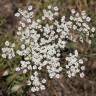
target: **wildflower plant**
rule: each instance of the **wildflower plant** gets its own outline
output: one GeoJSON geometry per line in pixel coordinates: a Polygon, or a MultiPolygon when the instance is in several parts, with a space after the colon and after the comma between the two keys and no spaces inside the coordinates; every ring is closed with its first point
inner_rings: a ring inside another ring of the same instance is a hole
{"type": "Polygon", "coordinates": [[[66,65],[67,73],[69,78],[72,77],[76,76],[77,73],[79,73],[80,77],[83,78],[84,76],[84,72],[83,71],[85,70],[85,66],[81,64],[83,64],[83,59],[79,59],[78,56],[78,52],[79,51],[75,50],[75,54],[70,53],[68,57],[66,57],[66,61],[68,61],[68,64],[66,65]]]}
{"type": "Polygon", "coordinates": [[[83,58],[81,58],[79,57],[79,53],[77,49],[75,49],[73,53],[66,54],[65,60],[66,62],[66,64],[62,64],[60,63],[61,57],[61,50],[64,50],[69,42],[70,41],[74,43],[80,41],[81,43],[86,42],[90,44],[91,44],[91,38],[94,36],[95,28],[91,26],[90,25],[91,18],[87,16],[86,12],[84,11],[80,12],[76,12],[75,8],[74,10],[73,8],[70,13],[71,15],[68,17],[64,16],[60,16],[59,12],[59,8],[56,6],[57,7],[53,7],[50,5],[49,4],[48,8],[43,10],[41,18],[39,18],[35,19],[35,15],[33,7],[31,5],[25,10],[23,10],[19,9],[15,16],[20,18],[17,34],[17,38],[19,42],[19,46],[20,45],[18,49],[14,51],[15,44],[11,44],[11,43],[7,41],[5,42],[5,46],[6,47],[2,48],[2,57],[4,58],[11,59],[18,55],[19,56],[23,58],[20,60],[20,64],[17,65],[16,72],[22,72],[22,74],[30,74],[28,75],[29,79],[26,82],[27,85],[30,86],[32,92],[40,91],[41,90],[45,90],[47,81],[45,77],[41,74],[47,73],[50,79],[51,78],[60,78],[60,72],[61,74],[63,70],[64,72],[64,65],[65,67],[65,71],[69,78],[74,77],[75,77],[77,73],[82,79],[85,75],[84,72],[85,68],[83,58]],[[73,34],[77,35],[76,36],[75,38],[73,34]]]}

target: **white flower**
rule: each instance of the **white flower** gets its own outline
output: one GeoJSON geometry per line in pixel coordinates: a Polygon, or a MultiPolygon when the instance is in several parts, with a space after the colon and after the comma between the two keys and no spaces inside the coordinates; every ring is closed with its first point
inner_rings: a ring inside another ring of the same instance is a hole
{"type": "Polygon", "coordinates": [[[21,49],[25,49],[25,45],[23,43],[21,46],[21,49]]]}
{"type": "Polygon", "coordinates": [[[31,85],[31,81],[29,81],[31,80],[27,81],[27,85],[31,85]]]}
{"type": "Polygon", "coordinates": [[[75,14],[76,10],[75,12],[75,9],[71,9],[71,13],[74,14],[75,14]]]}
{"type": "Polygon", "coordinates": [[[45,86],[43,85],[41,85],[40,88],[41,90],[45,90],[45,86]]]}
{"type": "Polygon", "coordinates": [[[53,7],[50,5],[49,4],[48,9],[51,9],[53,7]]]}
{"type": "Polygon", "coordinates": [[[35,65],[34,64],[33,69],[37,69],[37,66],[35,65]]]}
{"type": "Polygon", "coordinates": [[[36,91],[39,91],[39,89],[40,88],[36,87],[36,91]]]}
{"type": "Polygon", "coordinates": [[[60,53],[55,54],[58,56],[56,57],[60,57],[60,53]]]}
{"type": "Polygon", "coordinates": [[[31,23],[31,19],[27,19],[27,22],[30,23],[31,23]]]}
{"type": "Polygon", "coordinates": [[[85,66],[81,66],[81,70],[85,70],[85,66]]]}
{"type": "Polygon", "coordinates": [[[9,44],[9,41],[6,41],[5,44],[7,46],[9,46],[10,42],[9,44]]]}
{"type": "Polygon", "coordinates": [[[35,92],[35,87],[32,87],[31,90],[33,92],[35,92]]]}
{"type": "Polygon", "coordinates": [[[95,32],[95,28],[93,26],[91,30],[93,32],[95,32]]]}
{"type": "Polygon", "coordinates": [[[20,16],[20,13],[16,12],[18,13],[15,13],[15,16],[18,17],[20,16]]]}
{"type": "Polygon", "coordinates": [[[32,5],[28,6],[28,10],[31,11],[32,10],[32,6],[30,6],[32,5]]]}
{"type": "Polygon", "coordinates": [[[55,8],[54,6],[54,11],[58,11],[59,10],[57,6],[55,8]]]}
{"type": "Polygon", "coordinates": [[[80,72],[80,77],[83,78],[85,77],[83,76],[85,76],[83,72],[81,74],[80,72]]]}
{"type": "Polygon", "coordinates": [[[73,16],[70,16],[70,20],[74,20],[73,16]]]}
{"type": "MultiPolygon", "coordinates": [[[[69,67],[69,65],[66,65],[66,69],[70,68],[69,67]]],[[[67,60],[68,60],[68,59],[67,58],[67,60]]]]}
{"type": "Polygon", "coordinates": [[[21,25],[24,29],[25,26],[25,23],[21,23],[21,25]]]}
{"type": "Polygon", "coordinates": [[[42,82],[43,84],[46,83],[46,79],[43,79],[42,82]]]}
{"type": "Polygon", "coordinates": [[[34,80],[34,76],[32,74],[30,78],[32,80],[34,80]]]}
{"type": "Polygon", "coordinates": [[[89,22],[90,22],[91,18],[90,17],[86,17],[86,21],[89,22]]]}
{"type": "Polygon", "coordinates": [[[21,31],[22,29],[22,27],[18,27],[18,30],[21,31]]]}
{"type": "Polygon", "coordinates": [[[27,73],[27,69],[24,69],[23,72],[24,74],[27,73]]]}
{"type": "Polygon", "coordinates": [[[30,65],[28,65],[28,69],[31,70],[32,70],[32,66],[30,65]]]}
{"type": "Polygon", "coordinates": [[[75,25],[73,25],[73,29],[76,30],[77,28],[77,26],[75,25]]]}
{"type": "Polygon", "coordinates": [[[83,60],[81,58],[79,61],[80,64],[83,64],[83,60]]]}
{"type": "Polygon", "coordinates": [[[2,57],[5,58],[6,58],[6,54],[2,54],[2,57]]]}
{"type": "Polygon", "coordinates": [[[75,56],[78,56],[78,52],[79,51],[75,50],[75,56]]]}
{"type": "Polygon", "coordinates": [[[35,76],[38,76],[38,72],[36,70],[34,73],[35,76]]]}
{"type": "Polygon", "coordinates": [[[60,75],[58,74],[57,73],[55,77],[57,78],[60,78],[60,75]]]}
{"type": "Polygon", "coordinates": [[[21,70],[20,69],[18,66],[16,69],[17,72],[21,70]]]}

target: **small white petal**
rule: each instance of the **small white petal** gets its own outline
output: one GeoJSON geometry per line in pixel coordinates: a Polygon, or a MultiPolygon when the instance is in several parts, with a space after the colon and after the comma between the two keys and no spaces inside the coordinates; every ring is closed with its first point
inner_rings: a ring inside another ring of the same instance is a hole
{"type": "Polygon", "coordinates": [[[32,10],[32,6],[30,6],[32,5],[28,6],[28,10],[31,11],[32,10]]]}

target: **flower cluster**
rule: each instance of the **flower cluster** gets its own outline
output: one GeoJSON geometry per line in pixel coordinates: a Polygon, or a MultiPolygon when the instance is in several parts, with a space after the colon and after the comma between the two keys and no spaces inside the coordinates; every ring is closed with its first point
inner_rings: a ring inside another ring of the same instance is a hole
{"type": "Polygon", "coordinates": [[[51,10],[52,8],[53,7],[49,5],[48,8],[49,10],[44,9],[43,12],[44,15],[42,16],[42,20],[45,20],[46,18],[50,20],[50,21],[53,20],[54,20],[54,16],[58,16],[59,15],[58,10],[59,10],[57,6],[53,8],[53,10],[51,10]],[[54,12],[53,13],[53,11],[54,11],[54,12]]]}
{"type": "MultiPolygon", "coordinates": [[[[17,34],[20,38],[21,43],[22,43],[19,50],[18,49],[16,53],[20,56],[24,56],[24,60],[26,61],[20,61],[20,67],[18,67],[17,66],[16,71],[18,71],[22,70],[24,74],[25,73],[29,70],[30,70],[34,73],[37,70],[41,70],[45,67],[46,67],[48,74],[49,72],[49,77],[52,78],[54,77],[59,78],[60,76],[60,74],[58,74],[62,71],[62,67],[60,65],[60,61],[59,63],[60,57],[60,49],[58,48],[65,48],[66,43],[64,39],[64,38],[68,35],[63,33],[65,33],[69,31],[67,30],[65,30],[64,31],[63,25],[67,27],[67,25],[62,23],[61,25],[59,25],[59,21],[54,21],[53,24],[45,23],[47,24],[43,25],[40,19],[36,19],[38,20],[31,20],[31,23],[26,20],[27,24],[24,23],[25,19],[24,21],[20,21],[17,34]],[[58,25],[58,32],[54,30],[56,29],[53,28],[57,27],[58,25]],[[26,25],[26,28],[22,26],[26,25]],[[59,27],[61,31],[59,33],[59,27]]],[[[44,20],[49,19],[51,21],[52,18],[58,16],[54,14],[58,13],[57,7],[54,7],[53,13],[52,12],[49,7],[51,7],[52,6],[48,6],[48,10],[43,10],[44,15],[42,17],[43,22],[44,20]],[[44,19],[45,18],[47,19],[44,19]]],[[[36,84],[33,84],[32,82],[33,88],[32,86],[32,91],[36,91],[36,89],[34,89],[34,85],[36,88],[36,84]]],[[[19,13],[21,12],[15,14],[20,14],[23,15],[23,13],[19,13]]],[[[35,80],[30,80],[34,82],[37,80],[33,79],[35,80]]],[[[36,74],[35,78],[37,76],[36,74]]],[[[38,81],[39,83],[39,78],[38,81]]],[[[18,15],[14,15],[16,16],[18,15]]],[[[42,87],[41,88],[42,90],[42,87]]]]}
{"type": "Polygon", "coordinates": [[[27,85],[32,85],[33,87],[31,89],[32,92],[35,92],[41,90],[45,90],[45,85],[44,84],[46,83],[46,79],[44,79],[40,80],[38,76],[38,72],[36,70],[33,75],[31,75],[30,79],[27,83],[27,85]]]}
{"type": "MultiPolygon", "coordinates": [[[[19,38],[20,44],[21,44],[19,49],[15,53],[24,58],[20,61],[20,62],[19,66],[16,69],[17,72],[22,71],[23,74],[25,74],[29,72],[31,72],[31,75],[27,83],[27,85],[31,85],[31,91],[34,92],[41,90],[44,90],[45,88],[46,79],[40,77],[42,72],[41,71],[45,69],[46,73],[48,73],[50,78],[59,78],[63,68],[61,64],[60,63],[60,55],[61,57],[60,51],[63,50],[68,42],[68,40],[75,41],[76,43],[76,38],[74,38],[72,34],[72,30],[77,31],[80,33],[84,32],[85,36],[88,35],[89,37],[89,34],[90,30],[94,33],[95,29],[94,27],[90,28],[88,24],[86,23],[90,22],[91,18],[86,16],[85,11],[80,14],[73,9],[71,10],[72,16],[70,16],[69,20],[65,18],[67,17],[65,16],[59,16],[59,10],[57,6],[56,7],[48,6],[48,8],[43,10],[41,18],[35,20],[34,17],[34,10],[32,6],[30,6],[32,5],[28,6],[27,10],[23,10],[19,9],[15,16],[20,17],[21,19],[19,22],[19,26],[18,28],[17,35],[19,38]]],[[[86,70],[85,69],[85,67],[81,64],[83,64],[83,60],[78,58],[78,51],[76,50],[74,56],[71,52],[70,54],[67,58],[66,56],[66,61],[68,61],[68,63],[66,66],[68,77],[70,77],[74,76],[78,73],[79,73],[81,78],[84,77],[84,73],[82,72],[80,73],[80,71],[86,70]]],[[[2,48],[3,53],[2,56],[4,59],[8,54],[8,58],[10,58],[10,59],[15,56],[14,54],[14,50],[11,48],[9,48],[9,44],[8,41],[4,43],[8,48],[6,49],[2,48]],[[11,57],[9,56],[11,53],[11,57]]],[[[80,34],[80,38],[82,38],[83,40],[83,38],[80,34]]]]}
{"type": "Polygon", "coordinates": [[[83,59],[79,59],[78,52],[79,51],[75,50],[75,54],[70,53],[68,57],[66,57],[66,61],[68,61],[68,64],[66,65],[67,73],[69,78],[72,77],[76,76],[76,74],[80,74],[80,77],[83,78],[84,76],[84,72],[83,71],[85,70],[85,66],[81,64],[83,64],[83,59]]]}
{"type": "Polygon", "coordinates": [[[15,44],[13,42],[12,44],[8,41],[5,42],[5,46],[6,47],[2,48],[2,56],[3,58],[12,59],[14,56],[15,58],[15,51],[14,50],[15,44]]]}
{"type": "Polygon", "coordinates": [[[73,40],[75,43],[77,39],[79,39],[79,41],[84,42],[85,39],[87,43],[91,44],[91,39],[89,38],[94,37],[95,27],[91,27],[89,24],[91,20],[92,19],[88,16],[87,15],[85,11],[77,12],[76,13],[75,9],[72,9],[71,12],[72,15],[69,17],[70,21],[72,24],[71,29],[76,32],[77,35],[78,33],[78,38],[75,38],[73,37],[70,39],[73,40]]]}

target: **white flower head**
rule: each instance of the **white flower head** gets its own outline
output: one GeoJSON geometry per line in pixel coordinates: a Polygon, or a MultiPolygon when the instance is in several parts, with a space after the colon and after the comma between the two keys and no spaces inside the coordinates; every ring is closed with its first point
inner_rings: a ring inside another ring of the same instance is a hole
{"type": "Polygon", "coordinates": [[[68,61],[68,64],[65,66],[67,70],[68,77],[70,78],[75,76],[77,76],[75,75],[79,73],[81,78],[85,77],[84,76],[84,74],[85,73],[81,72],[85,70],[85,66],[81,65],[83,64],[83,59],[80,59],[78,58],[79,54],[78,56],[78,51],[76,49],[74,53],[76,53],[74,55],[72,54],[69,55],[69,57],[66,57],[66,61],[68,61]]]}
{"type": "Polygon", "coordinates": [[[5,44],[7,46],[11,45],[10,44],[9,41],[6,41],[5,44]]]}
{"type": "Polygon", "coordinates": [[[14,14],[16,15],[14,16],[19,17],[20,15],[20,13],[18,12],[14,14]]]}
{"type": "Polygon", "coordinates": [[[28,8],[29,11],[31,11],[33,7],[31,6],[33,5],[29,5],[28,8]]]}
{"type": "MultiPolygon", "coordinates": [[[[22,74],[24,74],[28,73],[30,75],[30,79],[29,77],[27,84],[31,86],[31,90],[32,92],[36,92],[41,90],[45,90],[46,88],[45,83],[47,83],[47,81],[44,76],[42,79],[42,70],[47,71],[49,78],[60,78],[60,73],[62,72],[63,68],[60,61],[63,53],[61,52],[68,46],[66,46],[69,41],[69,40],[74,43],[76,43],[78,39],[79,40],[83,43],[85,40],[91,44],[90,42],[91,42],[89,37],[91,37],[90,34],[94,35],[93,34],[95,31],[95,27],[90,27],[90,23],[91,19],[89,16],[88,17],[85,11],[79,12],[78,12],[74,9],[71,10],[71,15],[68,17],[64,16],[59,17],[59,9],[57,6],[53,7],[50,4],[47,9],[43,9],[42,16],[39,17],[41,18],[35,18],[34,10],[33,9],[31,5],[29,5],[26,10],[22,10],[20,8],[17,13],[14,15],[18,17],[21,16],[21,20],[19,22],[18,30],[17,34],[19,43],[19,45],[18,49],[16,49],[15,48],[15,44],[8,41],[5,42],[5,46],[6,47],[2,48],[2,57],[5,58],[11,59],[16,56],[18,55],[19,56],[23,59],[21,59],[19,65],[15,70],[18,72],[22,72],[22,74]],[[84,37],[80,34],[81,32],[87,38],[82,38],[84,37]],[[76,36],[74,35],[75,33],[76,35],[76,36]],[[15,51],[15,49],[16,50],[16,54],[15,51]]],[[[85,68],[84,64],[84,60],[79,56],[79,53],[77,49],[76,48],[73,54],[73,52],[68,55],[65,59],[67,62],[67,64],[65,66],[67,72],[66,72],[69,78],[74,77],[75,77],[78,73],[80,77],[83,78],[85,74],[84,73],[85,68]]],[[[66,55],[68,54],[63,54],[66,55]]]]}

